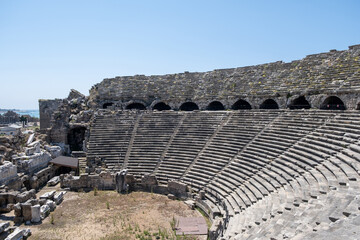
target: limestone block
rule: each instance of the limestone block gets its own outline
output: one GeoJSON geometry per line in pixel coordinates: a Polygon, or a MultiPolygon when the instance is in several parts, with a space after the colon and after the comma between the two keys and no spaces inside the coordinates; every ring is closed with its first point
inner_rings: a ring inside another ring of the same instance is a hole
{"type": "Polygon", "coordinates": [[[40,205],[36,205],[31,207],[32,213],[32,217],[31,222],[33,223],[37,223],[41,221],[40,210],[40,205]]]}
{"type": "Polygon", "coordinates": [[[45,219],[50,213],[50,207],[48,205],[44,204],[44,205],[40,207],[40,213],[41,219],[45,219]]]}
{"type": "Polygon", "coordinates": [[[56,206],[55,202],[51,200],[47,200],[46,203],[46,205],[48,205],[50,209],[51,212],[55,210],[56,206]]]}
{"type": "Polygon", "coordinates": [[[48,181],[47,185],[49,186],[53,186],[57,185],[60,181],[60,177],[58,176],[56,176],[54,177],[48,181]]]}
{"type": "Polygon", "coordinates": [[[33,132],[29,137],[27,141],[27,145],[31,144],[33,142],[35,135],[33,132]]]}
{"type": "Polygon", "coordinates": [[[0,223],[0,234],[4,232],[10,225],[10,223],[8,222],[4,222],[6,223],[0,223]]]}
{"type": "Polygon", "coordinates": [[[40,147],[40,143],[41,142],[38,141],[34,142],[28,145],[30,147],[25,148],[25,152],[26,156],[30,156],[36,153],[40,153],[41,152],[40,147]]]}
{"type": "Polygon", "coordinates": [[[44,147],[46,151],[50,153],[51,157],[51,158],[55,158],[61,156],[63,153],[62,148],[59,146],[55,146],[45,145],[44,147]]]}
{"type": "Polygon", "coordinates": [[[17,217],[21,217],[22,215],[22,211],[21,204],[19,203],[15,204],[13,207],[14,211],[14,215],[17,217]]]}
{"type": "Polygon", "coordinates": [[[22,210],[22,214],[24,218],[24,221],[31,221],[32,217],[32,212],[31,207],[33,206],[29,203],[22,203],[21,206],[22,210]]]}
{"type": "Polygon", "coordinates": [[[35,198],[36,198],[36,193],[34,189],[31,189],[33,190],[22,192],[24,193],[20,193],[16,195],[15,201],[21,203],[25,202],[30,199],[35,198]]]}
{"type": "Polygon", "coordinates": [[[23,228],[23,230],[19,228],[16,228],[12,233],[5,238],[5,240],[20,240],[25,238],[23,237],[27,237],[31,235],[31,233],[30,229],[26,229],[24,230],[23,228]]]}
{"type": "Polygon", "coordinates": [[[41,196],[40,195],[40,199],[53,199],[56,192],[55,190],[48,192],[44,194],[41,196]]]}
{"type": "Polygon", "coordinates": [[[54,196],[54,200],[57,205],[59,205],[63,200],[64,196],[66,192],[67,191],[60,191],[62,192],[57,192],[54,196]]]}

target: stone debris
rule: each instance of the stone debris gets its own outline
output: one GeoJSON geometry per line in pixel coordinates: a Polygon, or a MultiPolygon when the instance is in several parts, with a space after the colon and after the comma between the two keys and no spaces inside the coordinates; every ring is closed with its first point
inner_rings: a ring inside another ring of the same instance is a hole
{"type": "Polygon", "coordinates": [[[62,192],[57,192],[54,196],[54,200],[57,205],[59,205],[63,200],[64,196],[66,193],[66,191],[60,191],[62,192]]]}
{"type": "Polygon", "coordinates": [[[56,176],[54,177],[48,181],[47,185],[49,186],[53,186],[57,185],[60,181],[60,177],[58,176],[56,176]]]}
{"type": "Polygon", "coordinates": [[[45,204],[46,205],[42,205],[40,208],[40,213],[41,219],[44,219],[50,214],[51,210],[50,212],[50,208],[49,206],[45,204]]]}
{"type": "Polygon", "coordinates": [[[32,213],[32,217],[31,222],[33,223],[37,223],[41,221],[41,214],[40,207],[41,209],[40,205],[34,205],[36,206],[32,206],[31,209],[32,213]]]}
{"type": "Polygon", "coordinates": [[[4,223],[0,223],[0,235],[2,233],[10,226],[10,222],[6,222],[4,223]]]}
{"type": "Polygon", "coordinates": [[[54,196],[56,192],[55,190],[48,192],[43,194],[43,195],[40,196],[40,199],[49,199],[53,200],[54,198],[54,196]]]}
{"type": "Polygon", "coordinates": [[[13,232],[6,237],[5,240],[18,240],[27,239],[31,234],[31,230],[29,229],[24,229],[16,228],[13,232]]]}
{"type": "Polygon", "coordinates": [[[49,206],[51,212],[55,210],[56,206],[56,203],[55,202],[51,200],[47,200],[46,203],[47,206],[49,206]]]}

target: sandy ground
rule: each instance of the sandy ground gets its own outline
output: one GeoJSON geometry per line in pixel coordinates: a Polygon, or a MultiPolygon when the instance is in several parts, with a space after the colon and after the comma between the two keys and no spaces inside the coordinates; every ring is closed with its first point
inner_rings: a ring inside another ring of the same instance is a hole
{"type": "MultiPolygon", "coordinates": [[[[55,211],[40,224],[27,226],[22,223],[21,228],[30,228],[33,234],[29,239],[90,239],[161,239],[206,239],[206,236],[196,237],[184,236],[176,238],[171,227],[177,217],[198,217],[202,215],[196,210],[192,210],[181,201],[171,200],[165,196],[151,193],[139,192],[133,192],[126,195],[120,195],[113,191],[97,191],[96,196],[93,191],[88,193],[79,192],[68,192],[65,196],[64,201],[57,207],[55,211]]],[[[39,196],[46,192],[57,188],[50,188],[46,187],[37,194],[39,196]]],[[[12,212],[1,217],[5,218],[11,218],[12,212]]]]}

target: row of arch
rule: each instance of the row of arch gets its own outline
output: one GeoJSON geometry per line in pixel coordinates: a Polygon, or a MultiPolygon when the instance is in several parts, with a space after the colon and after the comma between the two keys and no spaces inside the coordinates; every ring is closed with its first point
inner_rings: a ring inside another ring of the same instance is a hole
{"type": "MultiPolygon", "coordinates": [[[[335,96],[330,96],[324,100],[319,109],[328,110],[345,110],[346,108],[343,101],[339,98],[335,96]]],[[[310,109],[311,106],[304,96],[300,96],[292,101],[292,103],[288,107],[291,109],[310,109]]],[[[231,110],[247,110],[252,109],[251,105],[247,101],[240,99],[232,105],[231,110]]],[[[271,99],[267,99],[262,103],[260,104],[259,109],[279,109],[279,106],[275,100],[271,99]]],[[[184,103],[180,106],[179,110],[184,111],[189,111],[200,110],[197,104],[189,101],[184,103]]],[[[206,110],[214,111],[225,110],[224,105],[219,101],[212,101],[206,108],[206,110]]],[[[153,110],[163,111],[166,110],[171,110],[170,106],[163,102],[159,102],[153,106],[153,110]]],[[[126,109],[131,110],[131,109],[146,110],[146,106],[144,104],[135,102],[130,104],[126,106],[126,109]]],[[[104,110],[105,109],[113,105],[113,103],[106,103],[102,105],[104,110]]]]}

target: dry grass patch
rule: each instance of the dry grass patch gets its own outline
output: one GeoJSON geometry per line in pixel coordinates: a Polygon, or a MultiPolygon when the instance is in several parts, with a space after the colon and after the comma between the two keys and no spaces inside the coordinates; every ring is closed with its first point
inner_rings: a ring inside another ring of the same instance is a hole
{"type": "Polygon", "coordinates": [[[175,236],[171,228],[172,217],[201,216],[199,212],[190,209],[181,201],[170,200],[165,196],[156,194],[140,192],[135,192],[125,195],[120,195],[113,191],[98,191],[94,196],[94,192],[84,193],[69,192],[65,196],[65,200],[49,217],[45,219],[41,225],[30,226],[33,236],[29,239],[101,239],[105,240],[120,239],[197,239],[193,237],[175,236]]]}

